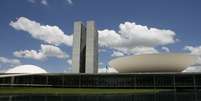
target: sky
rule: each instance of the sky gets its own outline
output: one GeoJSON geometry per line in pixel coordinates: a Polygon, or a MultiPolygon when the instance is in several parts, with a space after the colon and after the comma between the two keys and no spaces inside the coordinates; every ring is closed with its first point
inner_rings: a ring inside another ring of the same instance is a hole
{"type": "MultiPolygon", "coordinates": [[[[201,19],[201,1],[199,0],[1,0],[0,3],[0,70],[2,72],[19,65],[30,64],[41,67],[49,72],[70,72],[72,69],[72,62],[71,58],[72,54],[73,23],[76,21],[83,21],[83,23],[89,20],[95,20],[99,36],[99,68],[102,69],[106,66],[111,59],[121,56],[157,53],[167,53],[171,52],[176,53],[188,53],[201,56],[201,19]]],[[[197,61],[197,66],[191,67],[187,70],[192,71],[201,71],[201,58],[197,61]]]]}

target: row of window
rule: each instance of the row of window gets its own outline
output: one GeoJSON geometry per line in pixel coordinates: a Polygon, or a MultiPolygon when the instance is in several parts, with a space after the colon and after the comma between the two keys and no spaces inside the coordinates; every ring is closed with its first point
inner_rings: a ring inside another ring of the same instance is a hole
{"type": "Polygon", "coordinates": [[[201,75],[30,75],[26,76],[22,76],[10,77],[0,78],[0,85],[7,84],[30,84],[42,86],[43,85],[56,86],[75,87],[196,87],[201,87],[201,75]]]}

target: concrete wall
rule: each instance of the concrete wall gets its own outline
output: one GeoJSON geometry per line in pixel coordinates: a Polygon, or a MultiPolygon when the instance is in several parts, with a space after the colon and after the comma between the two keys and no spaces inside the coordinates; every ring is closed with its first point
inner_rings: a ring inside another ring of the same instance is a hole
{"type": "Polygon", "coordinates": [[[98,34],[95,26],[95,22],[93,21],[87,21],[86,27],[79,21],[78,21],[74,23],[74,28],[73,45],[72,61],[73,71],[71,72],[76,73],[97,73],[98,71],[98,34]]]}
{"type": "Polygon", "coordinates": [[[86,66],[85,64],[86,68],[86,73],[97,73],[98,71],[98,34],[95,26],[95,22],[93,21],[87,21],[87,29],[86,33],[87,31],[86,40],[86,66]]]}
{"type": "Polygon", "coordinates": [[[74,22],[74,26],[73,41],[73,45],[72,60],[72,65],[73,69],[72,72],[75,73],[85,73],[85,55],[86,51],[85,53],[86,47],[86,29],[84,25],[83,25],[81,21],[76,21],[78,22],[74,22]]]}

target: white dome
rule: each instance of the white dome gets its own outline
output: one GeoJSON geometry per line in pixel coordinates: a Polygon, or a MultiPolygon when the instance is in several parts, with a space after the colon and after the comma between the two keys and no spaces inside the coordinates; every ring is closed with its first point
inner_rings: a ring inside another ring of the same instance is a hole
{"type": "Polygon", "coordinates": [[[19,65],[21,66],[17,66],[8,70],[8,71],[5,72],[8,73],[25,73],[29,74],[42,73],[46,73],[48,72],[40,67],[33,65],[19,65]]]}

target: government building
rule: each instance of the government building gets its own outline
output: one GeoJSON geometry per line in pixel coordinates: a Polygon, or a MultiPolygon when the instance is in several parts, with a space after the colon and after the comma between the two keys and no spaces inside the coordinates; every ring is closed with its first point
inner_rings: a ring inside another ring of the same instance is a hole
{"type": "Polygon", "coordinates": [[[169,53],[149,54],[139,55],[127,56],[116,58],[108,62],[108,68],[112,68],[116,69],[119,73],[98,73],[98,35],[96,27],[94,21],[87,21],[85,26],[81,21],[74,22],[74,30],[72,60],[72,73],[47,73],[43,72],[35,73],[13,73],[15,72],[1,73],[0,76],[0,87],[52,87],[75,88],[119,88],[152,89],[182,89],[199,90],[201,87],[201,73],[189,73],[181,72],[189,66],[195,64],[197,57],[189,54],[179,53],[169,53]]]}

